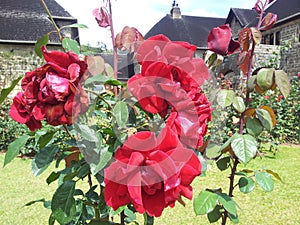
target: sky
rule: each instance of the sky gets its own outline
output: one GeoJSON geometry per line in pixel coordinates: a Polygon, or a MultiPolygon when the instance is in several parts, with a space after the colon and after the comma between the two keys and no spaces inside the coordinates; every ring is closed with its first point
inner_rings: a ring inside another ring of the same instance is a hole
{"type": "MultiPolygon", "coordinates": [[[[172,6],[173,0],[111,0],[113,16],[113,21],[115,33],[121,32],[124,26],[135,27],[144,35],[161,19],[167,14],[169,14],[172,6]]],[[[110,50],[111,48],[111,36],[108,28],[102,28],[98,26],[96,21],[92,14],[93,9],[98,8],[107,0],[55,0],[74,17],[78,19],[78,23],[87,25],[88,29],[79,29],[80,42],[87,45],[96,46],[100,42],[105,43],[110,50]]],[[[182,0],[178,0],[175,2],[179,5],[182,15],[213,17],[227,18],[230,8],[242,8],[251,9],[257,0],[182,0]]]]}

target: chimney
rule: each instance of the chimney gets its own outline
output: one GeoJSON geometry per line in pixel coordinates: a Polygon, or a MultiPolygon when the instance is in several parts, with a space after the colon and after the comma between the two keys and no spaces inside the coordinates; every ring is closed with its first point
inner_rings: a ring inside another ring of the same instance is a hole
{"type": "Polygon", "coordinates": [[[179,6],[178,8],[178,3],[177,5],[175,0],[174,0],[172,6],[172,8],[170,12],[173,19],[181,19],[181,12],[179,6]]]}

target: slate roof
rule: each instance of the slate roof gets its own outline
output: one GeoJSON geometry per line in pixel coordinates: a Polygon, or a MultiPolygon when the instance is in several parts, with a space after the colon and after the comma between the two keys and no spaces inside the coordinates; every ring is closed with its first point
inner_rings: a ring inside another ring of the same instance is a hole
{"type": "Polygon", "coordinates": [[[167,15],[154,25],[144,36],[146,38],[159,34],[163,34],[173,41],[185,41],[197,46],[198,47],[203,48],[207,47],[207,38],[209,33],[212,28],[225,24],[225,18],[198,17],[194,16],[190,16],[182,15],[182,18],[178,19],[173,19],[171,15],[167,13],[167,15]]]}
{"type": "MultiPolygon", "coordinates": [[[[43,36],[50,31],[55,30],[43,7],[40,0],[1,0],[0,5],[0,43],[6,42],[21,43],[34,43],[38,39],[43,36]]],[[[54,0],[45,0],[51,14],[59,26],[76,23],[78,21],[73,17],[61,6],[54,0]]],[[[60,43],[56,34],[50,34],[50,41],[54,44],[58,44],[60,43]]],[[[73,33],[78,36],[78,29],[74,30],[74,27],[72,31],[73,33]]]]}
{"type": "Polygon", "coordinates": [[[243,27],[251,27],[256,25],[258,21],[258,15],[256,11],[252,9],[251,9],[232,8],[231,8],[229,12],[228,16],[226,20],[226,23],[230,24],[234,16],[236,17],[242,28],[243,27]]]}
{"type": "Polygon", "coordinates": [[[300,1],[298,0],[276,0],[274,3],[267,8],[266,12],[271,12],[277,14],[277,21],[280,22],[285,19],[290,18],[288,17],[300,16],[300,1]]]}

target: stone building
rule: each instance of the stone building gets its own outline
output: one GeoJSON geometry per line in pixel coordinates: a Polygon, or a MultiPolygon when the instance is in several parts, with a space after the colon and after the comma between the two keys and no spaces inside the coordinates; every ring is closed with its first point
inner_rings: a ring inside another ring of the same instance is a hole
{"type": "Polygon", "coordinates": [[[197,46],[196,56],[201,58],[203,54],[207,49],[207,37],[211,29],[220,25],[224,24],[225,18],[221,18],[203,17],[194,16],[182,15],[178,4],[174,1],[171,9],[170,14],[168,14],[155,24],[145,35],[145,39],[158,34],[163,34],[173,41],[185,41],[197,46]]]}
{"type": "MultiPolygon", "coordinates": [[[[276,0],[267,8],[266,13],[271,12],[277,14],[278,19],[274,27],[267,31],[262,31],[263,37],[262,43],[256,47],[256,62],[255,67],[261,67],[277,61],[277,66],[287,72],[290,77],[295,75],[300,72],[300,4],[299,0],[276,0]],[[289,44],[289,48],[285,47],[289,44]]],[[[203,52],[207,50],[207,38],[211,28],[225,24],[229,24],[232,29],[234,39],[238,39],[238,35],[242,28],[256,26],[258,19],[257,13],[252,9],[247,9],[231,8],[228,14],[227,18],[216,18],[187,16],[181,15],[180,9],[174,0],[171,12],[154,25],[145,36],[146,38],[160,33],[165,35],[173,41],[186,41],[197,46],[197,56],[202,57],[203,52]]],[[[238,65],[235,65],[239,54],[236,54],[225,59],[218,71],[224,73],[233,72],[235,75],[240,73],[238,65]]]]}
{"type": "MultiPolygon", "coordinates": [[[[34,46],[37,40],[49,32],[55,30],[40,0],[1,0],[0,13],[0,90],[9,85],[11,81],[28,71],[34,69],[41,64],[41,59],[37,57],[34,51],[34,46]]],[[[77,23],[77,19],[73,17],[62,7],[54,0],[45,0],[47,6],[56,24],[60,27],[72,24],[77,23]]],[[[61,49],[61,45],[57,33],[51,33],[49,39],[48,49],[61,49]]],[[[77,28],[68,28],[62,30],[63,36],[75,39],[79,42],[79,33],[77,28]]]]}

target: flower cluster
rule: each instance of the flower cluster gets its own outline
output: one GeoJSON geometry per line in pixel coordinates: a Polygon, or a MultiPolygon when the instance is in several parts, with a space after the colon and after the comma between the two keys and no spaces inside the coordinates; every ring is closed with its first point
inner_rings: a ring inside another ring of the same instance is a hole
{"type": "Polygon", "coordinates": [[[140,46],[137,52],[137,60],[141,67],[141,72],[129,79],[127,87],[137,100],[144,110],[154,114],[159,114],[165,121],[165,126],[156,137],[154,133],[146,131],[139,132],[129,137],[122,146],[117,149],[115,157],[116,161],[107,168],[104,174],[106,187],[104,192],[106,203],[114,209],[129,203],[133,204],[136,210],[141,213],[147,212],[151,216],[160,216],[164,208],[168,206],[173,207],[176,201],[182,196],[191,199],[192,195],[191,183],[195,177],[201,174],[201,164],[194,150],[203,145],[203,137],[207,130],[207,123],[211,118],[211,112],[210,103],[200,87],[209,76],[208,69],[202,59],[193,57],[196,47],[185,42],[173,42],[163,35],[158,35],[145,40],[140,46]]]}
{"type": "Polygon", "coordinates": [[[45,119],[47,123],[55,126],[64,124],[71,125],[77,116],[87,111],[89,102],[86,93],[82,88],[81,83],[85,78],[84,74],[87,70],[87,65],[84,61],[80,60],[78,56],[71,51],[66,53],[58,51],[48,51],[43,45],[42,50],[44,58],[47,63],[33,71],[27,72],[22,80],[21,84],[23,91],[18,93],[14,98],[10,111],[10,116],[16,121],[27,125],[32,132],[42,127],[41,121],[45,119]]]}

